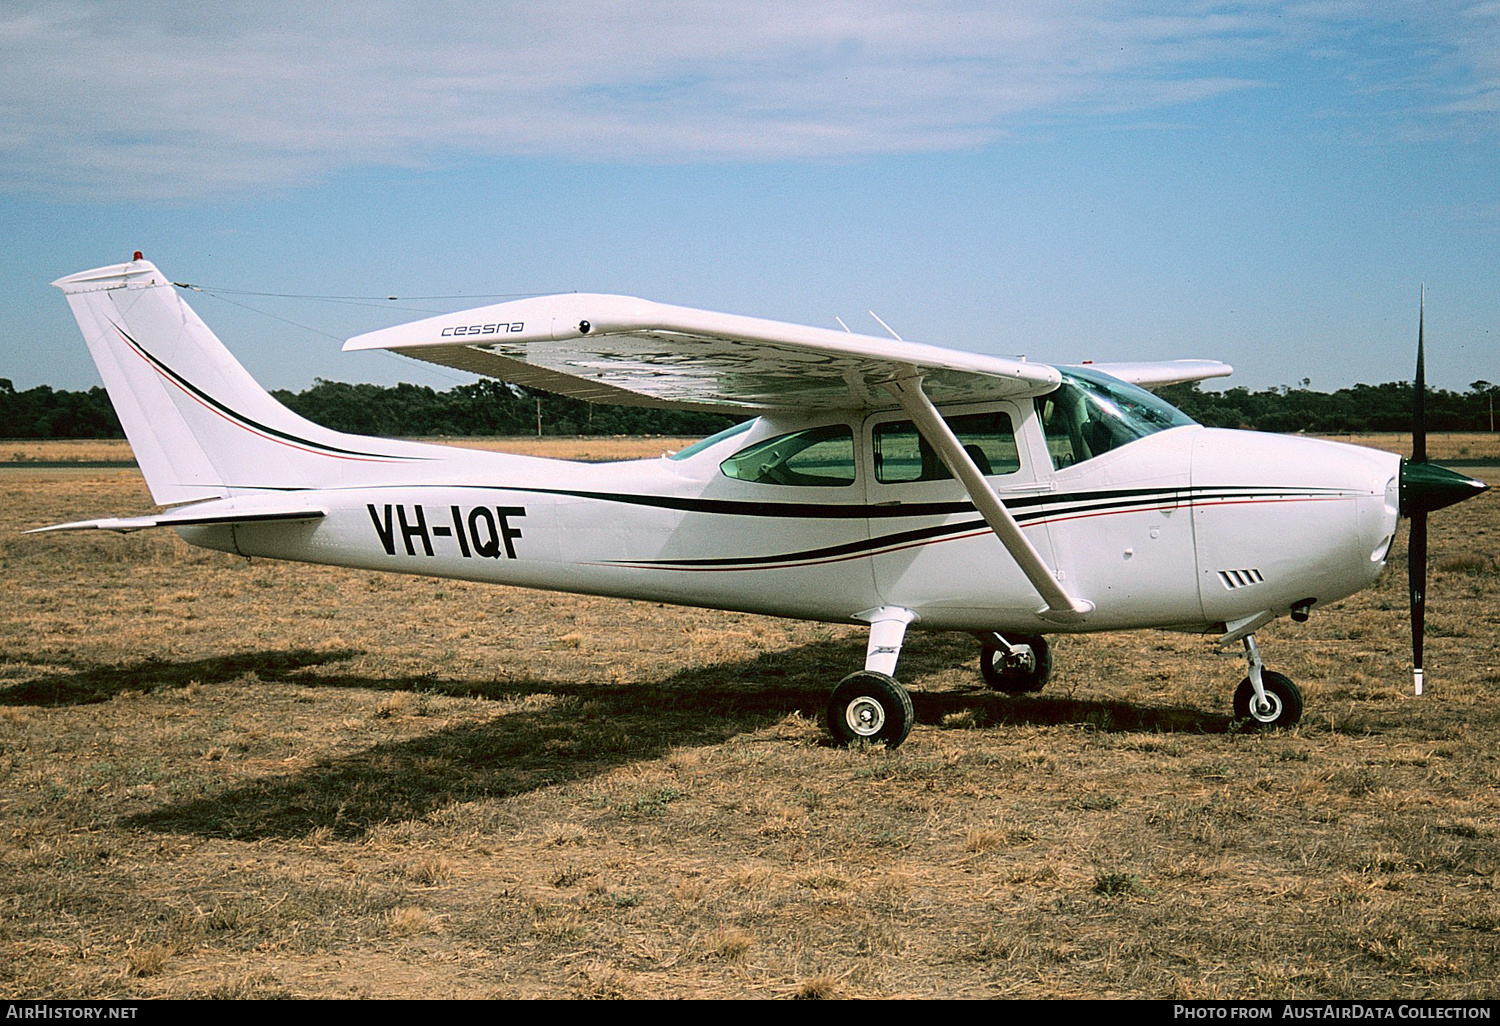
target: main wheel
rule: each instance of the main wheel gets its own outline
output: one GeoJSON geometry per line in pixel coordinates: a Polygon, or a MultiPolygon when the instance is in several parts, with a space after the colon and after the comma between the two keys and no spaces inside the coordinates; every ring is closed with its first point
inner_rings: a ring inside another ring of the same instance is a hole
{"type": "Polygon", "coordinates": [[[1052,670],[1052,657],[1046,637],[1039,635],[1022,635],[1014,638],[1013,644],[1031,646],[1032,656],[1016,657],[996,646],[984,645],[981,650],[980,669],[986,684],[992,689],[1014,694],[1040,691],[1048,680],[1052,670]]]}
{"type": "Polygon", "coordinates": [[[915,721],[914,711],[909,693],[892,676],[872,671],[860,671],[847,676],[833,692],[827,711],[827,727],[838,745],[847,745],[860,740],[885,743],[888,748],[894,748],[906,739],[915,721]]]}
{"type": "Polygon", "coordinates": [[[1258,708],[1252,683],[1248,677],[1242,681],[1235,693],[1233,705],[1235,719],[1246,721],[1246,725],[1254,729],[1289,727],[1299,722],[1303,709],[1303,699],[1299,688],[1283,674],[1262,670],[1262,683],[1267,705],[1258,708]]]}

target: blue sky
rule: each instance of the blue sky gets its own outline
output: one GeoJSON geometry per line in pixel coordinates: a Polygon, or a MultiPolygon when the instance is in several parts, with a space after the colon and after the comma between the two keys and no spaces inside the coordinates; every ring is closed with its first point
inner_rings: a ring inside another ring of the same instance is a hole
{"type": "Polygon", "coordinates": [[[1451,389],[1500,374],[1500,3],[1165,3],[649,2],[250,4],[10,0],[0,10],[0,226],[12,269],[0,285],[0,374],[20,386],[88,387],[99,381],[53,278],[143,252],[172,278],[208,288],[188,300],[265,385],[302,389],[315,378],[452,385],[470,378],[387,354],[340,354],[342,337],[509,294],[582,290],[626,293],[677,304],[878,333],[871,309],[909,340],[1050,361],[1208,357],[1234,363],[1238,374],[1214,387],[1299,384],[1325,389],[1411,377],[1419,285],[1426,282],[1430,381],[1451,389]]]}

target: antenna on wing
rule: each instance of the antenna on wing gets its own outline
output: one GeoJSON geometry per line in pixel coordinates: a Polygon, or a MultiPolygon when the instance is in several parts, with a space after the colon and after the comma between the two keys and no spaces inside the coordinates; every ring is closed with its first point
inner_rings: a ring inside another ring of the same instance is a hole
{"type": "Polygon", "coordinates": [[[880,317],[871,310],[868,313],[894,338],[898,341],[903,341],[905,340],[885,323],[880,317]]]}

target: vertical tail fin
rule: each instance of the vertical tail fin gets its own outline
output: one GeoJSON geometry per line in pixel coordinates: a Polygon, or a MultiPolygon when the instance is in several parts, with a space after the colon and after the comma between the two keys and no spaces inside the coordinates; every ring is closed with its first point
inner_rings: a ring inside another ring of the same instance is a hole
{"type": "Polygon", "coordinates": [[[132,349],[131,335],[142,332],[138,322],[133,333],[122,326],[128,312],[139,312],[142,296],[151,296],[146,304],[160,321],[163,303],[151,293],[171,292],[171,286],[154,266],[144,260],[74,274],[52,283],[64,291],[156,503],[163,505],[229,495],[225,483],[191,430],[167,390],[172,386],[132,349]]]}
{"type": "Polygon", "coordinates": [[[390,478],[390,466],[431,460],[432,447],[342,434],[314,424],[288,410],[262,389],[175,291],[171,282],[150,262],[139,260],[77,273],[52,282],[65,293],[156,502],[163,505],[230,495],[242,490],[382,483],[390,478]]]}

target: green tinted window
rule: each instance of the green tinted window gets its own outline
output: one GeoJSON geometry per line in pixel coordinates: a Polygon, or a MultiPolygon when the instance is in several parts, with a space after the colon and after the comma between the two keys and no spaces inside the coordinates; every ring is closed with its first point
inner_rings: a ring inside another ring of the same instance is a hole
{"type": "MultiPolygon", "coordinates": [[[[874,432],[874,457],[877,480],[883,483],[902,483],[952,479],[936,452],[921,438],[912,421],[898,421],[878,425],[874,432]]],[[[1020,470],[1020,461],[1011,420],[1005,412],[997,411],[944,418],[982,473],[988,476],[1004,475],[1020,470]]]]}
{"type": "Polygon", "coordinates": [[[730,478],[754,483],[802,486],[845,486],[855,482],[854,444],[852,431],[848,425],[829,425],[768,439],[742,450],[720,464],[722,472],[730,478]]]}

